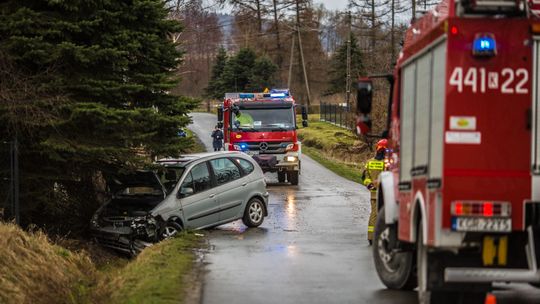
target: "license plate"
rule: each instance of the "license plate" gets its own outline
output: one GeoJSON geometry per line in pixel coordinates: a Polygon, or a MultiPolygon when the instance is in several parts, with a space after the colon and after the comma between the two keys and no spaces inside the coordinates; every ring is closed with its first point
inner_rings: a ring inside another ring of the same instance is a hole
{"type": "Polygon", "coordinates": [[[511,222],[511,218],[484,218],[470,217],[472,218],[464,217],[457,217],[453,219],[453,224],[452,226],[453,230],[460,231],[486,232],[510,232],[512,227],[511,222]]]}
{"type": "Polygon", "coordinates": [[[251,156],[260,154],[258,152],[258,151],[246,151],[246,155],[247,154],[251,156]]]}

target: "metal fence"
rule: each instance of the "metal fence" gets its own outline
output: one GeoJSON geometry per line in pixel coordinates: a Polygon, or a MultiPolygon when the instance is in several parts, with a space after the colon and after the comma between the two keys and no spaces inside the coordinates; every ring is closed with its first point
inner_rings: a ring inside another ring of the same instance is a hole
{"type": "Polygon", "coordinates": [[[17,145],[12,141],[8,141],[0,139],[0,219],[9,220],[14,220],[19,224],[19,210],[18,173],[17,145]]]}
{"type": "Polygon", "coordinates": [[[353,130],[355,129],[356,119],[355,114],[350,111],[347,107],[342,105],[334,104],[320,103],[320,120],[331,123],[346,129],[353,130]]]}

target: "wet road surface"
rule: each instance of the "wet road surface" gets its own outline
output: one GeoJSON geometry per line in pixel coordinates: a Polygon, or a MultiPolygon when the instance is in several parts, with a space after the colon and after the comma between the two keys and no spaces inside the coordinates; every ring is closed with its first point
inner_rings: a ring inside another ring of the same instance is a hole
{"type": "MultiPolygon", "coordinates": [[[[247,229],[240,220],[209,231],[210,252],[205,256],[206,270],[202,301],[206,304],[239,303],[382,303],[402,304],[417,303],[416,292],[388,291],[378,279],[372,261],[371,249],[366,240],[369,211],[369,193],[363,186],[337,176],[303,154],[302,159],[302,172],[298,186],[278,183],[275,174],[267,174],[268,189],[270,193],[269,214],[260,228],[247,229]]],[[[512,285],[511,289],[498,292],[504,298],[497,303],[540,303],[540,293],[525,285],[512,285]]],[[[212,148],[210,135],[216,121],[216,116],[211,114],[193,113],[194,123],[190,127],[208,148],[212,148]]]]}

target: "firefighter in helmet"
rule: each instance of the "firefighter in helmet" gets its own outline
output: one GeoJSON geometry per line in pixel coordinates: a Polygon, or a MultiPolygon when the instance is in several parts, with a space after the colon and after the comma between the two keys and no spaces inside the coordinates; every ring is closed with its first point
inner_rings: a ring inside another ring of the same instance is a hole
{"type": "Polygon", "coordinates": [[[362,183],[370,190],[371,194],[371,209],[368,226],[368,240],[370,244],[372,243],[375,223],[376,223],[377,211],[377,197],[378,177],[381,172],[385,170],[385,162],[384,160],[387,147],[387,139],[382,139],[377,142],[376,147],[376,153],[375,157],[371,159],[366,162],[365,168],[362,174],[362,183]]]}

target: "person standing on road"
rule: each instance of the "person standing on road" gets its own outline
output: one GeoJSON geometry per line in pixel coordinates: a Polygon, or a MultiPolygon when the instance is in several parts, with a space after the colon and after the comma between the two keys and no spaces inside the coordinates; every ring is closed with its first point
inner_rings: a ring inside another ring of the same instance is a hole
{"type": "Polygon", "coordinates": [[[223,133],[220,128],[216,125],[214,130],[211,135],[211,136],[213,139],[213,145],[214,151],[219,151],[222,149],[223,145],[223,137],[224,137],[223,133]]]}
{"type": "Polygon", "coordinates": [[[381,172],[385,170],[385,164],[384,160],[387,147],[387,139],[382,139],[377,142],[376,149],[376,153],[375,157],[371,159],[366,162],[365,168],[362,174],[362,182],[367,188],[370,192],[371,196],[371,208],[369,220],[368,225],[368,236],[367,238],[369,243],[372,244],[373,239],[374,227],[376,222],[377,212],[377,199],[378,177],[381,172]]]}

